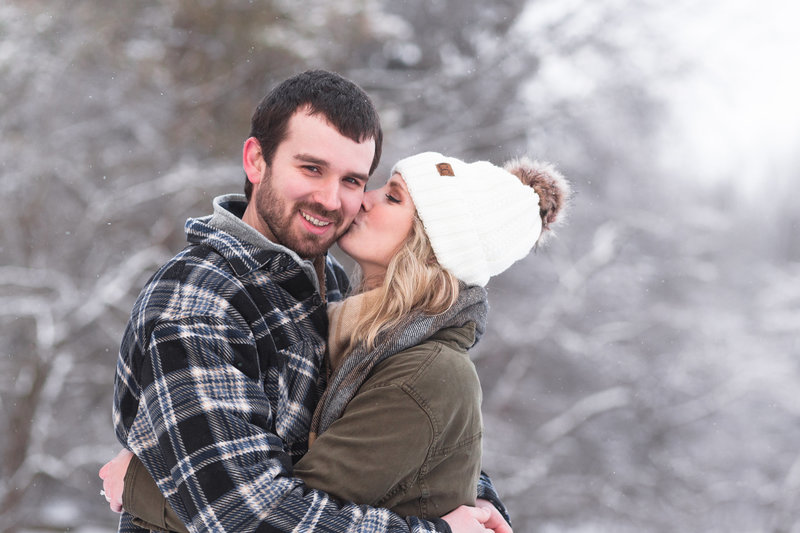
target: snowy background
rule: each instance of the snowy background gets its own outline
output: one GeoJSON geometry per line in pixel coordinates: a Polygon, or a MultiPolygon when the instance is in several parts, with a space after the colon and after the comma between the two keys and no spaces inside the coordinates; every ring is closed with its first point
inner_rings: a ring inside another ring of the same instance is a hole
{"type": "Polygon", "coordinates": [[[112,531],[117,520],[99,495],[98,467],[117,450],[110,419],[112,373],[122,330],[136,293],[154,268],[182,247],[184,218],[209,213],[211,197],[241,190],[240,150],[254,105],[275,82],[308,67],[328,68],[356,80],[372,95],[383,119],[386,143],[377,185],[397,158],[425,149],[498,162],[523,153],[555,162],[577,189],[569,223],[550,244],[490,283],[490,329],[474,353],[484,387],[485,465],[510,508],[517,532],[800,532],[800,213],[793,200],[800,191],[800,42],[796,29],[800,9],[782,0],[633,1],[497,0],[188,1],[145,2],[5,0],[0,9],[0,532],[112,531]]]}

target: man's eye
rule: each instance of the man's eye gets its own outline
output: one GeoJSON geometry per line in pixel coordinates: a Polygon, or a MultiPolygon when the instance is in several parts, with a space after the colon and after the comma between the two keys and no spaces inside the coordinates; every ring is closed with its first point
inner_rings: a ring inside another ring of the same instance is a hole
{"type": "Polygon", "coordinates": [[[306,165],[302,167],[305,169],[313,173],[319,173],[319,168],[318,166],[310,165],[306,165]]]}
{"type": "Polygon", "coordinates": [[[388,200],[393,203],[400,203],[400,200],[394,197],[390,194],[387,194],[385,195],[388,200]]]}
{"type": "Polygon", "coordinates": [[[360,184],[358,179],[351,177],[348,177],[344,178],[344,180],[345,182],[358,185],[360,184]]]}

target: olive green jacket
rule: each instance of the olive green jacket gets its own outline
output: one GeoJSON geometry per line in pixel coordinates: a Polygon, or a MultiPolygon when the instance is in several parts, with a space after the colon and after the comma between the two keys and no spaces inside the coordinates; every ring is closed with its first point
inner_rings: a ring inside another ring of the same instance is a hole
{"type": "MultiPolygon", "coordinates": [[[[378,364],[347,406],[343,415],[318,437],[307,453],[295,466],[295,472],[309,487],[322,490],[341,499],[390,509],[401,515],[425,518],[441,517],[462,504],[474,505],[481,461],[481,390],[476,371],[466,352],[475,343],[475,326],[471,323],[463,327],[442,329],[425,342],[396,354],[378,364]]],[[[162,529],[186,530],[161,496],[154,482],[134,459],[126,477],[123,505],[127,511],[162,529]]]]}

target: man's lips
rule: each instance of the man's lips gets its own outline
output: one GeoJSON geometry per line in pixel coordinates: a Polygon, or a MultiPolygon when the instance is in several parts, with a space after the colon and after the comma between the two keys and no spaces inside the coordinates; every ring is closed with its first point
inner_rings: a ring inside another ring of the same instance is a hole
{"type": "Polygon", "coordinates": [[[323,227],[328,226],[332,222],[320,219],[308,213],[301,211],[301,214],[305,220],[318,227],[323,227]]]}
{"type": "Polygon", "coordinates": [[[316,234],[320,234],[324,233],[333,225],[333,221],[316,216],[306,211],[300,210],[300,216],[306,228],[311,232],[316,234]]]}

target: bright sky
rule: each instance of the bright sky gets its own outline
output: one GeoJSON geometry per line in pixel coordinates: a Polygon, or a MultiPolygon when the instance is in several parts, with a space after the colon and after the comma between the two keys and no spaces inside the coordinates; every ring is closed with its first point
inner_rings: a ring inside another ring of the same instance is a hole
{"type": "MultiPolygon", "coordinates": [[[[676,51],[696,60],[698,67],[684,82],[664,88],[674,106],[675,122],[669,130],[685,140],[685,148],[694,158],[699,177],[714,180],[733,180],[742,192],[750,193],[767,183],[799,178],[800,168],[800,99],[800,3],[777,0],[720,0],[716,2],[704,2],[701,8],[692,8],[693,13],[675,13],[674,43],[676,51]]],[[[685,170],[687,161],[680,161],[685,170]]]]}
{"type": "Polygon", "coordinates": [[[544,60],[530,89],[530,100],[546,107],[555,99],[577,100],[590,95],[610,76],[623,74],[634,79],[639,75],[669,106],[671,119],[662,124],[661,154],[655,157],[665,170],[707,183],[729,182],[746,195],[768,182],[779,183],[798,178],[800,163],[800,89],[800,3],[783,0],[679,0],[630,3],[626,0],[605,0],[590,5],[579,0],[533,0],[516,23],[517,29],[544,60]],[[603,38],[624,51],[624,59],[607,55],[602,48],[577,49],[562,57],[557,40],[580,41],[600,29],[603,38]]]}

